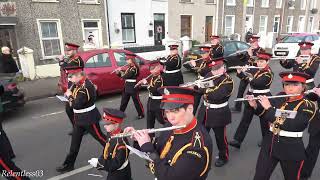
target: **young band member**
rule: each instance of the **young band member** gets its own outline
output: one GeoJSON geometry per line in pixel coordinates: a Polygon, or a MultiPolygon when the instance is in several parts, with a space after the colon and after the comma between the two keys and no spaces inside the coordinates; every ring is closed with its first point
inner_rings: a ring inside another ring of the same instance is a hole
{"type": "Polygon", "coordinates": [[[233,81],[231,77],[226,73],[226,67],[223,61],[225,59],[222,58],[214,60],[210,66],[212,70],[204,78],[215,77],[211,80],[212,84],[204,88],[204,103],[201,107],[201,111],[205,111],[205,114],[203,122],[209,133],[211,129],[214,131],[216,140],[217,146],[219,150],[219,158],[215,162],[215,167],[221,167],[227,163],[229,159],[228,145],[227,141],[226,132],[226,126],[231,123],[231,112],[229,107],[228,102],[233,90],[233,81]]]}
{"type": "Polygon", "coordinates": [[[135,87],[137,79],[140,70],[138,65],[135,60],[136,55],[131,53],[127,53],[126,55],[126,59],[128,66],[129,67],[125,70],[117,70],[116,72],[118,76],[125,80],[125,87],[122,94],[120,109],[121,111],[125,112],[126,109],[131,96],[134,103],[134,105],[138,113],[138,119],[143,119],[144,117],[144,109],[139,97],[139,90],[135,87]]]}
{"type": "Polygon", "coordinates": [[[210,36],[212,45],[211,44],[210,55],[211,59],[213,59],[223,57],[224,52],[224,48],[222,44],[221,46],[220,40],[220,36],[215,35],[211,35],[213,36],[210,36]]]}
{"type": "Polygon", "coordinates": [[[306,81],[308,90],[314,88],[315,86],[314,81],[314,77],[317,71],[320,64],[320,58],[319,56],[315,54],[311,54],[311,49],[314,44],[310,42],[300,42],[299,45],[300,47],[300,51],[301,55],[297,57],[296,58],[294,61],[286,59],[280,61],[281,66],[282,66],[287,69],[293,68],[293,71],[298,72],[303,72],[309,75],[310,77],[311,78],[306,81]],[[309,56],[310,58],[306,61],[305,62],[301,56],[309,56]]]}
{"type": "Polygon", "coordinates": [[[196,118],[193,115],[193,107],[194,99],[193,95],[194,91],[190,88],[176,87],[160,87],[160,92],[163,96],[161,107],[165,112],[165,114],[171,126],[185,126],[184,128],[171,131],[163,131],[158,138],[157,137],[154,144],[151,143],[151,139],[146,130],[136,131],[132,127],[125,128],[125,132],[135,131],[134,133],[133,137],[136,139],[142,151],[150,153],[150,156],[154,162],[149,164],[149,168],[158,180],[175,180],[179,179],[188,180],[206,180],[211,165],[212,151],[212,141],[210,136],[202,124],[198,123],[196,118]]]}
{"type": "MultiPolygon", "coordinates": [[[[272,84],[273,74],[269,66],[268,67],[269,59],[273,56],[268,53],[258,53],[257,58],[258,58],[255,62],[258,68],[259,67],[263,69],[249,69],[247,72],[246,69],[241,70],[237,69],[237,76],[242,79],[246,79],[247,83],[251,85],[248,91],[247,95],[254,95],[254,97],[261,95],[271,95],[270,90],[271,82],[272,84]]],[[[254,115],[254,108],[250,107],[248,103],[245,103],[245,107],[243,113],[241,121],[234,136],[234,140],[228,143],[233,147],[240,148],[241,144],[243,141],[247,133],[250,124],[254,115]]],[[[269,123],[260,118],[260,123],[262,138],[268,129],[268,124],[269,123]]]]}
{"type": "Polygon", "coordinates": [[[270,100],[265,96],[259,96],[259,103],[253,100],[249,101],[251,107],[253,107],[261,117],[271,123],[270,127],[264,138],[257,162],[254,180],[269,180],[273,171],[279,162],[283,172],[285,180],[291,180],[295,179],[299,180],[304,161],[306,159],[305,150],[302,138],[303,132],[307,127],[309,122],[315,117],[315,104],[303,97],[303,93],[306,87],[305,84],[307,79],[309,78],[307,74],[296,72],[282,72],[280,75],[283,82],[284,94],[289,95],[295,94],[296,96],[285,98],[279,98],[270,100]],[[285,109],[287,113],[276,113],[285,109]],[[285,114],[296,113],[295,115],[289,116],[285,114]]]}
{"type": "Polygon", "coordinates": [[[70,105],[73,109],[74,115],[74,127],[72,135],[71,146],[68,154],[62,166],[56,168],[57,172],[65,172],[70,171],[74,169],[74,165],[78,154],[84,132],[87,131],[103,146],[104,146],[106,142],[106,138],[102,132],[100,128],[99,123],[101,116],[98,110],[95,105],[96,97],[97,97],[95,88],[91,81],[87,78],[81,67],[70,64],[64,68],[70,76],[70,81],[75,84],[72,88],[67,90],[65,94],[68,98],[70,105]]]}
{"type": "Polygon", "coordinates": [[[161,59],[160,62],[164,67],[164,71],[163,75],[164,83],[165,86],[179,86],[179,85],[184,83],[183,76],[181,70],[181,58],[178,53],[178,45],[169,45],[170,51],[170,55],[165,59],[161,59]]]}
{"type": "MultiPolygon", "coordinates": [[[[126,146],[128,144],[128,140],[125,138],[119,138],[113,139],[109,138],[106,144],[104,149],[103,154],[100,158],[93,158],[88,161],[91,165],[99,170],[104,170],[108,172],[107,180],[131,180],[131,169],[129,159],[128,160],[129,155],[129,151],[126,146]]],[[[104,108],[103,121],[104,127],[110,136],[116,135],[122,132],[121,125],[125,117],[125,113],[119,110],[108,108],[104,108]]]]}
{"type": "MultiPolygon", "coordinates": [[[[248,65],[251,66],[255,66],[254,58],[256,57],[258,53],[263,52],[265,52],[265,50],[259,46],[259,39],[260,37],[256,35],[252,35],[250,39],[249,38],[250,46],[250,47],[245,54],[239,56],[240,60],[244,62],[248,65]]],[[[242,98],[246,89],[248,85],[248,81],[244,78],[239,78],[241,79],[238,90],[237,97],[238,98],[242,98]]],[[[242,107],[242,102],[235,102],[235,107],[231,110],[235,112],[240,112],[242,107]]]]}

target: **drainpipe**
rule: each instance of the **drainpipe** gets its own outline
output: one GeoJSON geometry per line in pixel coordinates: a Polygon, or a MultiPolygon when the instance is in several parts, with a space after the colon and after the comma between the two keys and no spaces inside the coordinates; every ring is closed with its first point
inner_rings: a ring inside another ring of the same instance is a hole
{"type": "Polygon", "coordinates": [[[107,33],[108,37],[108,47],[111,48],[111,41],[110,34],[111,36],[110,31],[109,19],[108,6],[108,0],[105,0],[104,4],[105,12],[106,26],[107,33]]]}
{"type": "Polygon", "coordinates": [[[217,2],[215,8],[215,13],[216,11],[215,18],[215,30],[213,34],[216,34],[217,36],[218,32],[218,28],[219,16],[219,2],[221,1],[217,0],[217,2]]]}
{"type": "Polygon", "coordinates": [[[222,16],[221,21],[221,35],[223,35],[224,29],[224,25],[223,27],[224,23],[224,17],[225,19],[224,15],[225,5],[225,0],[223,0],[222,4],[223,3],[222,10],[222,14],[221,18],[222,16]]]}

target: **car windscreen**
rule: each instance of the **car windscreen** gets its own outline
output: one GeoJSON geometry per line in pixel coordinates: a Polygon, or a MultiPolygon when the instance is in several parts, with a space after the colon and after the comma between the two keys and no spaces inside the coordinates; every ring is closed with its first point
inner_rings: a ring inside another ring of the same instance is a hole
{"type": "Polygon", "coordinates": [[[281,41],[284,43],[298,43],[302,41],[304,41],[305,37],[306,36],[287,36],[281,41]]]}

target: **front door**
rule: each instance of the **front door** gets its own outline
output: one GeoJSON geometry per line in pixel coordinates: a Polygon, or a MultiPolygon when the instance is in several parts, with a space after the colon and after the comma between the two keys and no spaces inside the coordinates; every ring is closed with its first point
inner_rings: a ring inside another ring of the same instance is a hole
{"type": "Polygon", "coordinates": [[[1,26],[0,24],[0,47],[6,46],[10,48],[14,56],[15,56],[17,51],[16,38],[14,28],[14,26],[1,26]]]}
{"type": "Polygon", "coordinates": [[[213,16],[206,16],[205,32],[205,41],[209,41],[210,40],[210,36],[214,34],[212,34],[213,22],[213,16]]]}
{"type": "Polygon", "coordinates": [[[252,31],[253,27],[253,16],[251,15],[247,15],[246,18],[245,28],[245,32],[248,32],[251,28],[251,32],[254,32],[252,31]]]}
{"type": "Polygon", "coordinates": [[[154,14],[154,44],[157,45],[162,45],[162,39],[166,38],[165,37],[165,15],[163,14],[154,14]]]}

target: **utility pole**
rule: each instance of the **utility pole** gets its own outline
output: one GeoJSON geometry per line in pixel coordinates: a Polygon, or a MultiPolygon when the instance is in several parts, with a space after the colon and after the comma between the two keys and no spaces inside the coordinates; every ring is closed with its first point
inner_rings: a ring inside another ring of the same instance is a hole
{"type": "Polygon", "coordinates": [[[245,29],[246,23],[246,18],[247,4],[247,0],[243,0],[242,3],[243,1],[243,9],[242,24],[241,34],[242,38],[241,37],[242,41],[246,41],[245,39],[246,33],[245,29]]]}
{"type": "Polygon", "coordinates": [[[280,24],[279,27],[277,37],[277,44],[280,40],[280,37],[283,25],[284,20],[285,12],[287,1],[285,0],[283,1],[282,2],[282,11],[279,24],[280,24]]]}

